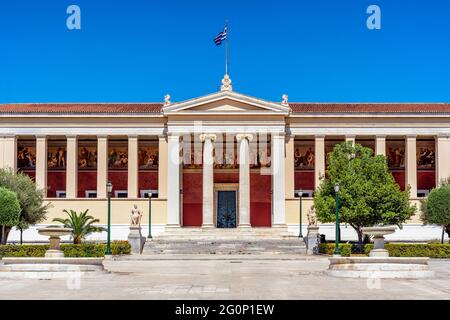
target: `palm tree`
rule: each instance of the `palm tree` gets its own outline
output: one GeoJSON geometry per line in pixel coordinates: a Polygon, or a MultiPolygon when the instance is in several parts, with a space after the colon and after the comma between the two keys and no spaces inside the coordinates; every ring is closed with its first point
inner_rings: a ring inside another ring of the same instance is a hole
{"type": "Polygon", "coordinates": [[[73,244],[80,244],[83,239],[88,235],[95,232],[99,232],[108,231],[104,228],[91,225],[99,222],[99,219],[94,219],[94,216],[87,215],[89,208],[87,210],[79,214],[75,211],[71,209],[69,213],[67,210],[62,210],[69,215],[69,218],[64,219],[62,218],[54,218],[53,221],[62,223],[66,228],[71,228],[72,230],[73,244]]]}

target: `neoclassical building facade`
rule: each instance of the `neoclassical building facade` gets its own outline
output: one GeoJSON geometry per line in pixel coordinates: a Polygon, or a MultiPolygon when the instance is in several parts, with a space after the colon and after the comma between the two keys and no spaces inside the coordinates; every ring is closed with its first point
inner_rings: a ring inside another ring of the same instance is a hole
{"type": "MultiPolygon", "coordinates": [[[[167,95],[162,103],[80,103],[58,104],[0,104],[0,167],[9,167],[29,175],[46,192],[46,201],[53,203],[44,224],[50,224],[53,218],[63,216],[63,209],[88,210],[105,225],[107,217],[107,182],[113,185],[111,194],[112,238],[127,238],[131,207],[136,203],[143,214],[143,229],[148,228],[149,203],[152,209],[152,228],[154,235],[167,230],[229,228],[243,230],[263,228],[298,234],[300,201],[298,191],[302,191],[303,227],[306,233],[306,215],[312,204],[312,194],[326,173],[327,155],[338,142],[350,141],[372,148],[375,154],[386,155],[389,167],[400,188],[411,187],[411,201],[416,203],[443,179],[450,176],[450,105],[445,103],[422,104],[406,103],[291,103],[284,95],[280,102],[272,102],[233,92],[229,78],[225,77],[220,92],[181,102],[173,102],[167,95]]],[[[440,228],[422,226],[418,214],[395,236],[400,239],[422,240],[440,237],[440,228]]],[[[333,225],[323,224],[320,231],[332,239],[333,225]]],[[[34,227],[24,233],[25,240],[39,239],[34,227]]],[[[342,237],[354,237],[351,229],[343,226],[342,237]]],[[[12,232],[11,239],[17,238],[17,233],[12,232]]]]}

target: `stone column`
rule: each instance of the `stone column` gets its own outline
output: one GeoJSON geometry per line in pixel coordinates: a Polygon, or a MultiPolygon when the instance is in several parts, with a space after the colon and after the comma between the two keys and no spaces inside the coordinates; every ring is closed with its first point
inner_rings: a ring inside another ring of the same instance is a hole
{"type": "Polygon", "coordinates": [[[282,226],[286,226],[285,209],[285,137],[284,132],[282,133],[273,133],[271,139],[271,158],[272,180],[272,201],[273,227],[282,226]]]}
{"type": "Polygon", "coordinates": [[[244,227],[242,228],[250,227],[250,178],[249,155],[249,143],[253,138],[253,134],[238,134],[236,137],[239,144],[239,210],[239,227],[244,227]]]}
{"type": "Polygon", "coordinates": [[[36,183],[39,188],[44,189],[44,197],[48,196],[47,195],[47,137],[44,135],[36,137],[36,162],[35,175],[36,173],[35,179],[36,183]]]}
{"type": "Polygon", "coordinates": [[[202,227],[213,227],[214,201],[214,184],[213,167],[214,163],[213,152],[213,143],[217,137],[215,134],[200,134],[200,140],[204,141],[203,152],[203,195],[202,216],[203,220],[202,227]]]}
{"type": "Polygon", "coordinates": [[[168,172],[167,181],[167,227],[180,227],[180,163],[181,165],[180,156],[180,137],[177,135],[168,135],[168,147],[167,168],[168,172]]]}
{"type": "Polygon", "coordinates": [[[321,180],[321,178],[325,176],[325,169],[326,165],[325,164],[325,136],[315,136],[315,188],[318,188],[320,184],[321,180]]]}
{"type": "Polygon", "coordinates": [[[168,156],[167,145],[167,138],[163,134],[159,136],[158,159],[158,197],[163,199],[167,199],[167,160],[168,156]]]}
{"type": "Polygon", "coordinates": [[[97,198],[102,198],[102,199],[107,197],[107,192],[106,185],[108,181],[108,136],[97,136],[97,198]]]}
{"type": "Polygon", "coordinates": [[[66,175],[66,198],[77,198],[78,189],[77,185],[78,179],[78,139],[76,135],[71,136],[67,136],[67,152],[66,175]]]}
{"type": "Polygon", "coordinates": [[[416,136],[406,136],[406,144],[405,175],[406,185],[411,187],[410,197],[415,198],[417,197],[417,177],[416,142],[416,136]]]}
{"type": "Polygon", "coordinates": [[[355,145],[356,137],[355,135],[346,135],[345,137],[345,141],[347,142],[351,142],[353,146],[355,145]]]}
{"type": "Polygon", "coordinates": [[[450,140],[448,136],[444,135],[439,135],[435,137],[436,157],[436,185],[439,186],[441,181],[450,177],[450,140]]]}
{"type": "Polygon", "coordinates": [[[129,135],[128,138],[128,186],[127,188],[128,198],[138,198],[138,135],[129,135]]]}
{"type": "Polygon", "coordinates": [[[375,154],[378,155],[386,155],[386,140],[385,136],[381,136],[377,135],[375,141],[375,154]]]}
{"type": "Polygon", "coordinates": [[[294,151],[295,135],[287,135],[285,140],[286,144],[285,168],[285,198],[294,198],[295,186],[295,170],[294,155],[294,151]]]}
{"type": "Polygon", "coordinates": [[[3,166],[6,168],[10,168],[14,170],[15,172],[17,169],[17,136],[13,135],[8,135],[4,137],[4,153],[3,166]]]}

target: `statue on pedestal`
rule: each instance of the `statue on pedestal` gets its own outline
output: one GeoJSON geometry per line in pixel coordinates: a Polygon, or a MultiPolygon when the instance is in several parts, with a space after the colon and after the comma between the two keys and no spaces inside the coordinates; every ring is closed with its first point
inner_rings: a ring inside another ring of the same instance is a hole
{"type": "Polygon", "coordinates": [[[132,253],[142,253],[143,248],[146,240],[146,238],[142,236],[141,231],[141,224],[142,214],[135,203],[131,212],[131,219],[130,232],[128,236],[128,241],[131,245],[132,253]]]}
{"type": "Polygon", "coordinates": [[[308,255],[317,254],[319,253],[319,245],[320,241],[319,228],[317,225],[317,220],[315,215],[314,208],[310,208],[307,214],[308,220],[307,234],[306,239],[307,253],[308,255]]]}

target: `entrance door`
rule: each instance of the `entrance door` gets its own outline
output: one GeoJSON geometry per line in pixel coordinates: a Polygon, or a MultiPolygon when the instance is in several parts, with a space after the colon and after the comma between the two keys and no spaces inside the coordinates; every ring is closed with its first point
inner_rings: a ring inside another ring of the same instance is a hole
{"type": "Polygon", "coordinates": [[[218,191],[217,198],[217,228],[236,228],[236,191],[218,191]]]}

